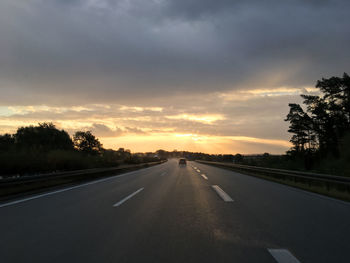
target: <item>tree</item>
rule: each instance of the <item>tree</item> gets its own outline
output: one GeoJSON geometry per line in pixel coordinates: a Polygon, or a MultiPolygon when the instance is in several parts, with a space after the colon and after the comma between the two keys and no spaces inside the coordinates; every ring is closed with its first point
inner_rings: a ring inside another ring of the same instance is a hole
{"type": "Polygon", "coordinates": [[[328,79],[323,78],[316,83],[316,88],[320,89],[320,96],[308,95],[301,95],[307,108],[307,113],[304,112],[300,105],[296,104],[290,104],[290,111],[285,120],[291,122],[289,132],[293,133],[291,140],[294,146],[292,152],[302,152],[306,149],[314,151],[317,150],[320,155],[324,157],[330,154],[335,157],[339,157],[339,152],[341,139],[350,131],[350,76],[344,72],[343,77],[332,77],[328,79]]]}
{"type": "Polygon", "coordinates": [[[338,128],[346,130],[350,128],[350,77],[348,74],[344,73],[342,78],[338,77],[332,77],[328,79],[323,79],[317,82],[316,87],[320,89],[324,94],[324,99],[328,101],[329,106],[329,110],[333,115],[337,115],[340,117],[340,121],[342,122],[338,128]]]}
{"type": "Polygon", "coordinates": [[[130,150],[126,149],[126,150],[123,148],[119,148],[117,151],[117,153],[120,159],[124,160],[129,159],[130,159],[131,155],[131,154],[130,150]]]}
{"type": "Polygon", "coordinates": [[[302,95],[304,102],[307,106],[308,112],[310,112],[314,123],[315,131],[318,135],[320,153],[323,155],[330,153],[335,157],[339,156],[339,144],[341,139],[350,129],[350,76],[344,73],[343,77],[332,77],[328,79],[322,78],[322,80],[317,81],[316,87],[323,93],[319,96],[302,95]]]}
{"type": "Polygon", "coordinates": [[[53,123],[39,123],[38,126],[20,127],[14,135],[14,140],[17,148],[19,149],[40,151],[61,150],[73,150],[73,143],[69,135],[66,131],[62,130],[58,130],[53,123]]]}
{"type": "Polygon", "coordinates": [[[237,163],[241,163],[243,160],[243,156],[241,154],[237,153],[234,157],[234,162],[237,163]]]}
{"type": "Polygon", "coordinates": [[[74,147],[78,150],[85,153],[90,154],[96,154],[100,153],[102,149],[102,145],[99,141],[91,132],[92,131],[77,131],[74,135],[73,137],[74,147]]]}
{"type": "Polygon", "coordinates": [[[269,158],[270,156],[270,154],[266,152],[262,155],[264,159],[265,158],[269,158]]]}
{"type": "Polygon", "coordinates": [[[0,135],[0,151],[7,151],[13,148],[14,144],[15,141],[13,136],[9,134],[3,134],[5,135],[0,135]]]}
{"type": "Polygon", "coordinates": [[[299,104],[289,103],[290,110],[285,120],[290,122],[290,124],[288,132],[293,133],[293,135],[290,141],[294,146],[294,151],[297,153],[304,152],[307,148],[312,150],[314,146],[315,136],[312,131],[313,127],[312,119],[304,111],[299,104]]]}

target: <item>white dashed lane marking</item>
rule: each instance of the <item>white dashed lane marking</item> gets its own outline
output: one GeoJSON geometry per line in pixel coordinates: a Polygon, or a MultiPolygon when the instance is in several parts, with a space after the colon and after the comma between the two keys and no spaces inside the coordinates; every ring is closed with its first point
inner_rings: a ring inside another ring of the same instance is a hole
{"type": "Polygon", "coordinates": [[[205,174],[201,174],[202,177],[206,180],[208,180],[208,178],[205,174]]]}
{"type": "Polygon", "coordinates": [[[128,200],[143,190],[145,188],[141,188],[139,189],[133,193],[124,198],[120,201],[114,204],[113,207],[117,207],[124,203],[124,202],[128,200]]]}
{"type": "Polygon", "coordinates": [[[293,254],[286,249],[268,249],[268,250],[275,260],[279,263],[300,263],[300,261],[292,255],[293,254]]]}
{"type": "Polygon", "coordinates": [[[217,185],[212,185],[212,187],[221,198],[226,202],[233,202],[233,199],[226,193],[217,185]]]}

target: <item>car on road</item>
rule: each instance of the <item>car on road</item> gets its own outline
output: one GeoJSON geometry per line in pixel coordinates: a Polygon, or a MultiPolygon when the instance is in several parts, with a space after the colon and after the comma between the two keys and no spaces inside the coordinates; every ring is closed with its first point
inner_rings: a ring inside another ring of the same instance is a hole
{"type": "Polygon", "coordinates": [[[179,160],[179,165],[186,165],[187,163],[186,159],[182,158],[180,159],[179,160]]]}

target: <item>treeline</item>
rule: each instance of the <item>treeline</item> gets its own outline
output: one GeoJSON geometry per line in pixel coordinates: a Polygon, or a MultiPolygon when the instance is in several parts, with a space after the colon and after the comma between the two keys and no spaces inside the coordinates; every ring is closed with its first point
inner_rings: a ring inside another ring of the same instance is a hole
{"type": "Polygon", "coordinates": [[[16,174],[22,175],[47,172],[105,167],[117,166],[123,163],[140,163],[160,160],[153,153],[144,154],[133,154],[128,150],[121,148],[118,150],[105,149],[98,139],[89,131],[77,131],[71,138],[66,131],[57,129],[53,123],[40,123],[36,126],[20,127],[15,134],[8,134],[0,135],[0,175],[3,176],[16,174]]]}
{"type": "Polygon", "coordinates": [[[255,155],[245,155],[237,153],[238,154],[210,154],[198,152],[180,151],[175,150],[173,151],[158,150],[156,153],[159,157],[168,159],[169,158],[185,158],[188,160],[200,160],[218,162],[222,162],[240,164],[256,166],[269,167],[284,169],[299,169],[301,168],[298,163],[295,163],[290,156],[286,155],[272,155],[268,153],[259,154],[255,155]]]}
{"type": "Polygon", "coordinates": [[[191,161],[198,160],[218,162],[224,162],[240,164],[258,165],[262,165],[262,159],[265,165],[271,162],[266,162],[266,160],[273,160],[274,163],[276,159],[283,156],[273,156],[267,153],[260,155],[249,156],[247,155],[245,156],[239,153],[235,154],[210,154],[199,152],[179,151],[175,150],[173,151],[159,150],[155,153],[161,158],[167,159],[172,158],[185,158],[191,161]]]}
{"type": "Polygon", "coordinates": [[[290,121],[289,132],[293,134],[290,141],[294,145],[287,154],[294,162],[299,163],[306,169],[315,169],[330,173],[345,175],[349,175],[350,171],[350,76],[344,72],[343,77],[332,77],[328,79],[323,78],[317,82],[316,87],[319,91],[320,95],[301,95],[304,100],[302,105],[293,103],[289,104],[290,110],[285,121],[290,121]]]}
{"type": "Polygon", "coordinates": [[[160,149],[162,150],[156,150],[156,155],[160,158],[164,159],[175,158],[185,158],[188,160],[202,160],[213,161],[228,162],[232,162],[234,159],[234,155],[230,154],[210,154],[198,152],[180,151],[175,150],[173,151],[168,151],[160,149]]]}

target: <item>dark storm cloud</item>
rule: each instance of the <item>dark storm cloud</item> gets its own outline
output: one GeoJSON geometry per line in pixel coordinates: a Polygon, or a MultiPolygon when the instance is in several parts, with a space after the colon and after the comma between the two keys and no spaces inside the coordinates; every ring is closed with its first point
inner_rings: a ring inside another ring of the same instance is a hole
{"type": "Polygon", "coordinates": [[[311,85],[322,76],[338,75],[350,68],[350,31],[349,0],[311,1],[279,1],[275,0],[257,1],[162,0],[147,1],[105,0],[46,1],[42,0],[15,1],[5,0],[0,3],[0,66],[1,104],[33,104],[37,103],[70,104],[89,102],[141,101],[150,97],[171,95],[186,91],[189,95],[200,92],[222,91],[239,88],[311,85]]]}
{"type": "Polygon", "coordinates": [[[270,8],[277,5],[281,5],[287,7],[290,5],[294,6],[298,5],[316,7],[324,6],[325,5],[334,3],[336,1],[324,0],[284,0],[283,2],[278,0],[238,0],[234,1],[230,0],[219,0],[215,1],[209,0],[178,0],[176,1],[167,1],[167,8],[168,12],[177,16],[182,16],[188,19],[197,19],[206,15],[212,15],[224,11],[234,12],[239,9],[247,6],[252,7],[266,7],[266,6],[270,8]]]}

